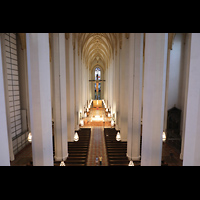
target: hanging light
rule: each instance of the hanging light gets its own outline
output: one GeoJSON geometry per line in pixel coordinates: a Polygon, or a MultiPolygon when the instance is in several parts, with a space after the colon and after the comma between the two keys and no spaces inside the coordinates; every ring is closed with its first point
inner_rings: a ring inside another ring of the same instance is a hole
{"type": "Polygon", "coordinates": [[[27,140],[29,140],[27,141],[31,143],[32,141],[32,136],[31,132],[29,132],[27,140]]]}
{"type": "Polygon", "coordinates": [[[132,160],[130,161],[128,166],[134,166],[134,164],[132,160]]]}
{"type": "Polygon", "coordinates": [[[81,126],[84,126],[84,121],[82,120],[80,120],[81,126]]]}
{"type": "Polygon", "coordinates": [[[76,132],[75,132],[74,136],[74,140],[76,143],[79,139],[78,133],[76,132]]]}
{"type": "Polygon", "coordinates": [[[66,166],[64,162],[65,161],[61,161],[60,166],[66,166]]]}
{"type": "Polygon", "coordinates": [[[163,131],[162,137],[162,141],[165,142],[166,140],[166,133],[163,131]]]}
{"type": "Polygon", "coordinates": [[[121,137],[120,132],[117,132],[116,139],[117,141],[121,141],[121,137]]]}

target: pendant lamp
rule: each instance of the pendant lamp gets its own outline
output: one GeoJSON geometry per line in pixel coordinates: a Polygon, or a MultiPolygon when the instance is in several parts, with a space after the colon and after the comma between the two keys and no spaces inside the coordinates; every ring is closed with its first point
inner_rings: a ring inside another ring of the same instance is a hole
{"type": "Polygon", "coordinates": [[[32,136],[31,132],[29,132],[27,140],[29,140],[27,141],[31,143],[32,141],[32,136]]]}
{"type": "Polygon", "coordinates": [[[134,164],[132,160],[130,161],[128,166],[134,166],[134,164]]]}
{"type": "Polygon", "coordinates": [[[111,122],[111,126],[114,126],[114,120],[112,118],[111,122]]]}
{"type": "Polygon", "coordinates": [[[163,131],[162,137],[162,141],[165,142],[166,140],[166,133],[163,131]]]}
{"type": "Polygon", "coordinates": [[[76,143],[79,139],[78,133],[76,132],[75,132],[74,136],[74,140],[76,143]]]}
{"type": "Polygon", "coordinates": [[[120,132],[117,132],[116,139],[117,141],[121,141],[121,137],[120,132]]]}
{"type": "Polygon", "coordinates": [[[84,126],[84,122],[85,121],[81,120],[80,121],[81,126],[84,126]]]}
{"type": "Polygon", "coordinates": [[[60,164],[60,166],[66,166],[63,160],[62,160],[60,164]]]}

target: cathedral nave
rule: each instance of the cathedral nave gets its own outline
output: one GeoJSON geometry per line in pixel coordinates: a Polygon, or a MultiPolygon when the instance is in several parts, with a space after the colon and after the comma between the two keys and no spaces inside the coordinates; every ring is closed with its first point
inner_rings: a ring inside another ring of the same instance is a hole
{"type": "Polygon", "coordinates": [[[198,132],[200,112],[199,107],[199,83],[200,69],[197,65],[200,61],[200,34],[196,33],[0,33],[0,94],[0,125],[0,166],[7,166],[155,166],[193,166],[200,165],[199,147],[198,143],[200,136],[198,132]]]}

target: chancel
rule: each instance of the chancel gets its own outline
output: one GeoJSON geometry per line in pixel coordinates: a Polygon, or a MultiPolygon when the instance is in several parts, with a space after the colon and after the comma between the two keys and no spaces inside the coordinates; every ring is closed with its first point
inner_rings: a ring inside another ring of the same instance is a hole
{"type": "Polygon", "coordinates": [[[74,166],[192,166],[200,166],[200,146],[198,142],[200,138],[199,126],[200,116],[200,103],[199,99],[200,83],[200,33],[195,33],[0,33],[0,154],[0,166],[57,166],[61,167],[74,166]]]}

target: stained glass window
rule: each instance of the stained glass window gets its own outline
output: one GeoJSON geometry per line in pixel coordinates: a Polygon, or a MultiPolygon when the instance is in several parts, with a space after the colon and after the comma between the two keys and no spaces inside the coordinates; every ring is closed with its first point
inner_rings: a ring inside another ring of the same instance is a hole
{"type": "Polygon", "coordinates": [[[100,80],[101,78],[101,71],[99,67],[98,66],[95,70],[95,80],[96,80],[100,80]],[[98,79],[97,79],[97,75],[98,75],[98,79]]]}

